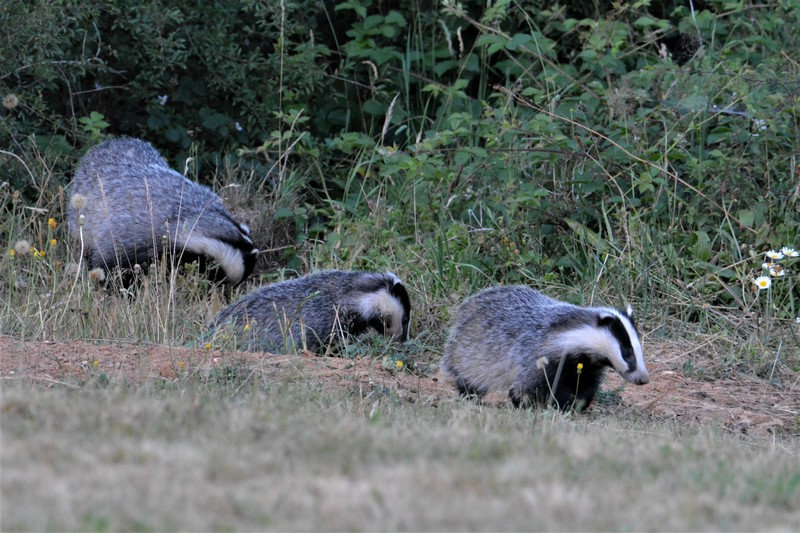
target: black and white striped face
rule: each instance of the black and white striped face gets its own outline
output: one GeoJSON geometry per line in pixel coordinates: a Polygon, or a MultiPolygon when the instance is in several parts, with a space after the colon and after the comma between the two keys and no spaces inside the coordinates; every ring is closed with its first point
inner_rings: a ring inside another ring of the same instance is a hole
{"type": "Polygon", "coordinates": [[[650,378],[643,359],[642,347],[638,332],[633,321],[633,309],[629,306],[625,311],[607,308],[595,309],[578,324],[560,331],[557,338],[557,344],[563,354],[585,354],[612,367],[628,382],[640,385],[648,383],[650,378]]]}
{"type": "Polygon", "coordinates": [[[259,250],[255,248],[249,234],[249,228],[243,224],[236,224],[240,231],[239,238],[234,240],[205,237],[196,234],[190,235],[186,242],[186,251],[195,254],[205,255],[217,263],[221,275],[217,281],[223,280],[234,287],[249,277],[255,266],[259,250]]]}
{"type": "Polygon", "coordinates": [[[410,313],[410,301],[404,285],[397,277],[390,273],[386,273],[379,278],[375,278],[372,286],[360,293],[356,299],[357,312],[365,323],[386,336],[391,336],[395,341],[404,342],[408,340],[410,313]]]}
{"type": "Polygon", "coordinates": [[[625,311],[613,310],[601,312],[598,318],[598,327],[607,330],[613,339],[613,348],[607,356],[611,364],[627,382],[640,385],[648,383],[650,379],[643,358],[643,351],[639,335],[633,320],[633,309],[629,304],[625,311]]]}
{"type": "Polygon", "coordinates": [[[252,273],[255,267],[259,250],[254,245],[250,235],[250,230],[247,225],[239,223],[239,227],[242,234],[242,239],[239,243],[238,248],[242,258],[243,268],[242,276],[237,281],[231,283],[237,285],[249,277],[252,273]]]}

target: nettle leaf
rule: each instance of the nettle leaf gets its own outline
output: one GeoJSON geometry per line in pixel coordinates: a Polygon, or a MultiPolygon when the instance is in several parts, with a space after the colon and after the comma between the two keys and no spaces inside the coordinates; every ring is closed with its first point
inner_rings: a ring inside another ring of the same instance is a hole
{"type": "Polygon", "coordinates": [[[705,262],[709,260],[712,255],[711,240],[707,232],[703,231],[694,231],[690,238],[690,250],[693,256],[700,261],[705,262]]]}
{"type": "Polygon", "coordinates": [[[707,144],[711,144],[721,142],[730,139],[731,135],[731,129],[726,126],[719,126],[713,130],[708,135],[706,139],[707,144]]]}
{"type": "Polygon", "coordinates": [[[751,228],[753,227],[755,220],[755,215],[752,209],[739,209],[737,212],[737,217],[740,223],[744,226],[751,228]]]}
{"type": "Polygon", "coordinates": [[[336,11],[351,9],[356,12],[359,16],[363,18],[367,16],[367,11],[366,6],[362,5],[361,1],[355,0],[348,0],[348,1],[337,4],[334,9],[336,11]]]}
{"type": "Polygon", "coordinates": [[[230,123],[232,119],[222,114],[206,108],[202,108],[199,112],[203,127],[210,130],[215,130],[230,123]]]}
{"type": "Polygon", "coordinates": [[[293,216],[294,213],[292,209],[287,207],[284,207],[277,209],[273,215],[273,219],[276,220],[284,219],[293,216]]]}
{"type": "MultiPolygon", "coordinates": [[[[379,25],[384,22],[384,17],[379,15],[370,15],[364,19],[362,25],[363,29],[368,30],[375,28],[379,25]]],[[[369,32],[373,34],[378,32],[369,32]]]]}
{"type": "Polygon", "coordinates": [[[376,99],[370,99],[363,103],[362,110],[366,113],[373,115],[380,115],[384,114],[387,108],[386,104],[376,99]]]}
{"type": "Polygon", "coordinates": [[[483,46],[487,47],[487,54],[492,55],[506,47],[508,40],[502,36],[491,34],[484,34],[479,37],[476,44],[479,46],[483,46]]]}
{"type": "Polygon", "coordinates": [[[520,46],[527,46],[531,41],[534,38],[529,34],[518,33],[513,36],[507,47],[508,50],[516,51],[520,46]]]}
{"type": "Polygon", "coordinates": [[[75,151],[64,135],[41,135],[35,134],[33,137],[36,145],[38,149],[50,155],[59,156],[67,155],[75,151]]]}
{"type": "Polygon", "coordinates": [[[404,27],[408,24],[402,14],[399,11],[393,10],[386,15],[385,19],[385,23],[389,24],[393,24],[404,27]]]}
{"type": "Polygon", "coordinates": [[[563,219],[567,224],[579,238],[592,246],[592,247],[601,252],[609,252],[611,249],[609,243],[595,232],[579,222],[568,218],[563,219]]]}

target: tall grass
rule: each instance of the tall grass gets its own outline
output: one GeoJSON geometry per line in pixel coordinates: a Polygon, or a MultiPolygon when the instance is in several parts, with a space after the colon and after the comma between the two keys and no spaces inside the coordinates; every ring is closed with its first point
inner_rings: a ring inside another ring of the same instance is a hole
{"type": "MultiPolygon", "coordinates": [[[[633,304],[646,338],[690,337],[706,347],[694,353],[689,366],[723,374],[739,368],[768,376],[777,364],[794,369],[800,362],[797,327],[792,317],[797,313],[797,279],[792,260],[784,260],[789,275],[776,280],[769,291],[756,291],[751,280],[761,269],[761,254],[740,241],[729,224],[723,224],[715,237],[730,263],[710,262],[707,270],[698,270],[676,251],[670,232],[645,212],[613,204],[599,206],[603,223],[596,231],[575,220],[566,219],[561,246],[563,255],[559,260],[547,259],[541,228],[516,226],[531,215],[531,206],[509,214],[478,199],[465,221],[457,220],[446,206],[435,218],[404,202],[408,193],[399,191],[391,175],[376,177],[368,188],[357,170],[365,167],[374,154],[352,167],[340,199],[328,199],[327,231],[315,238],[307,230],[313,217],[299,219],[293,212],[303,205],[297,174],[287,174],[267,192],[261,177],[235,166],[223,165],[213,179],[232,210],[254,229],[255,236],[278,250],[260,264],[260,272],[232,294],[219,290],[193,268],[157,269],[141,280],[132,297],[115,293],[114,286],[96,282],[84,269],[78,269],[80,240],[68,234],[64,217],[65,192],[41,165],[43,187],[35,205],[29,205],[6,186],[0,192],[9,210],[0,227],[4,248],[0,257],[0,332],[28,339],[120,339],[179,345],[201,336],[209,319],[226,304],[261,283],[324,268],[353,268],[395,271],[410,288],[414,310],[411,334],[426,345],[428,362],[437,361],[452,306],[478,289],[500,282],[528,283],[557,297],[584,304],[633,304]],[[307,237],[299,243],[286,240],[301,229],[307,237]],[[20,241],[26,241],[31,249],[11,252],[20,241]],[[289,271],[274,267],[291,262],[298,267],[289,271]],[[285,220],[274,216],[281,212],[293,213],[285,220]]],[[[443,194],[433,205],[446,202],[443,194]]]]}

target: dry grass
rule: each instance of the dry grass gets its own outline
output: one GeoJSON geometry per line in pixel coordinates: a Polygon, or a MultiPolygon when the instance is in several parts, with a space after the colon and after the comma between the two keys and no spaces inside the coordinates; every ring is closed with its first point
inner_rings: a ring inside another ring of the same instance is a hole
{"type": "Polygon", "coordinates": [[[133,385],[125,381],[72,382],[72,386],[42,386],[24,379],[4,380],[2,392],[2,530],[82,529],[323,529],[327,530],[420,529],[674,530],[695,529],[797,529],[800,525],[800,466],[798,438],[775,435],[770,439],[734,436],[712,426],[648,419],[623,406],[617,416],[577,416],[495,407],[448,398],[436,403],[404,401],[389,387],[330,387],[294,368],[266,379],[235,371],[222,380],[214,375],[133,385]]]}

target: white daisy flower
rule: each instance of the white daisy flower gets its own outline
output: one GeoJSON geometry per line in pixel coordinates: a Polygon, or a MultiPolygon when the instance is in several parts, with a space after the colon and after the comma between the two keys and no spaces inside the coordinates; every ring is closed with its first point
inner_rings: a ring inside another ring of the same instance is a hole
{"type": "Polygon", "coordinates": [[[773,277],[780,277],[784,276],[786,272],[784,268],[782,266],[778,265],[774,265],[774,266],[770,268],[770,275],[773,277]]]}
{"type": "Polygon", "coordinates": [[[796,257],[800,256],[800,252],[792,248],[788,247],[784,247],[781,249],[781,253],[786,257],[796,257]]]}
{"type": "Polygon", "coordinates": [[[759,276],[752,281],[758,288],[760,290],[768,289],[771,286],[772,282],[770,278],[766,276],[759,276]]]}
{"type": "Polygon", "coordinates": [[[779,251],[771,250],[769,250],[766,254],[769,259],[775,260],[779,260],[783,258],[784,254],[779,251]]]}

